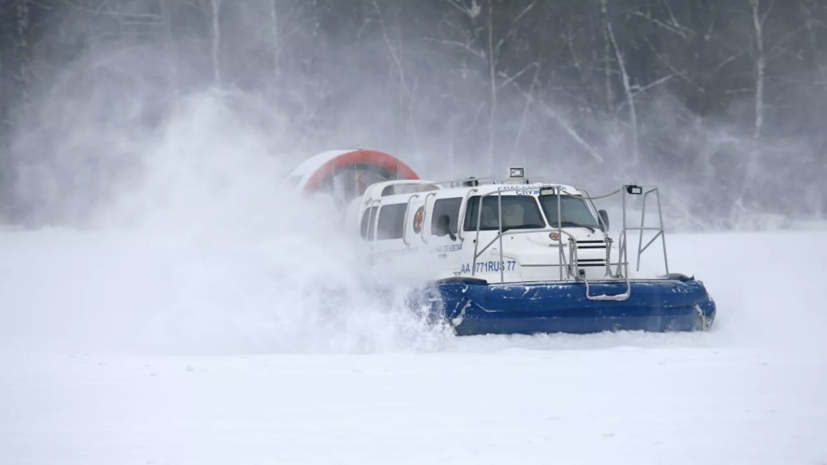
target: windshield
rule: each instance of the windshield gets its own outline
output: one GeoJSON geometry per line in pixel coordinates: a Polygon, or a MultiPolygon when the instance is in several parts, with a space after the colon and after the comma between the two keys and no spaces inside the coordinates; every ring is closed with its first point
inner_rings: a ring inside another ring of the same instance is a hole
{"type": "MultiPolygon", "coordinates": [[[[518,229],[536,229],[545,228],[546,224],[542,217],[534,196],[512,195],[502,195],[502,208],[503,230],[518,229]]],[[[499,230],[499,211],[498,206],[499,202],[498,195],[483,197],[482,206],[482,216],[480,220],[480,231],[499,230]]],[[[464,231],[476,231],[480,204],[480,196],[473,196],[468,201],[464,224],[464,231]]]]}
{"type": "Polygon", "coordinates": [[[581,226],[595,229],[600,227],[597,219],[589,208],[584,199],[579,198],[568,195],[560,196],[556,195],[539,196],[541,206],[549,222],[552,227],[558,227],[558,196],[560,205],[560,227],[570,227],[581,226]]]}

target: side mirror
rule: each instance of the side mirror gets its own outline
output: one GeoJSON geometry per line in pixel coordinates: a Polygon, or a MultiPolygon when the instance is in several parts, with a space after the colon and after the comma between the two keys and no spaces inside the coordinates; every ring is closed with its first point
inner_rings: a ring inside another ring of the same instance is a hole
{"type": "Polygon", "coordinates": [[[456,236],[450,231],[450,219],[447,214],[443,214],[437,218],[436,231],[436,236],[441,236],[450,235],[451,239],[454,240],[456,236]]]}
{"type": "Polygon", "coordinates": [[[449,229],[449,217],[443,214],[437,218],[436,227],[436,236],[443,236],[447,234],[449,229]]]}
{"type": "Polygon", "coordinates": [[[609,225],[610,223],[608,214],[606,210],[599,210],[598,212],[600,217],[601,223],[604,225],[605,231],[608,231],[610,227],[609,225]]]}

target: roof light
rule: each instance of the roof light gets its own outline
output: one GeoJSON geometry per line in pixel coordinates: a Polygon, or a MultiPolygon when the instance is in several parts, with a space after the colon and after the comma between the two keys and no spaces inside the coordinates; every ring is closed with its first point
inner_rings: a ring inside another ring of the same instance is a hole
{"type": "Polygon", "coordinates": [[[509,173],[509,177],[512,178],[521,178],[525,177],[525,173],[524,168],[520,167],[511,167],[509,173]]]}
{"type": "Polygon", "coordinates": [[[474,187],[479,185],[479,180],[478,180],[474,177],[470,177],[463,181],[463,186],[470,187],[474,187]]]}
{"type": "Polygon", "coordinates": [[[626,188],[627,193],[633,195],[641,195],[643,191],[642,187],[635,185],[627,185],[626,188]]]}

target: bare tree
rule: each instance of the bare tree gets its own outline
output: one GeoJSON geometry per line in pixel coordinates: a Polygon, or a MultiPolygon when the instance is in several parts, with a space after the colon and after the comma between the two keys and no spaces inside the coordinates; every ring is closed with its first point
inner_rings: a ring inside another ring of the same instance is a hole
{"type": "Polygon", "coordinates": [[[752,20],[754,29],[754,37],[756,49],[755,66],[755,88],[754,109],[755,113],[754,118],[754,135],[755,139],[760,139],[762,134],[765,107],[764,106],[764,95],[765,73],[767,62],[764,47],[764,26],[767,16],[771,10],[774,2],[771,0],[769,7],[763,14],[760,11],[761,4],[759,0],[748,0],[751,7],[752,20]]]}
{"type": "Polygon", "coordinates": [[[385,20],[383,11],[376,0],[372,0],[371,5],[376,14],[377,19],[380,27],[383,41],[387,48],[391,59],[391,66],[395,71],[399,81],[399,98],[401,103],[407,86],[406,81],[406,74],[400,51],[401,46],[397,45],[391,40],[385,20]]]}
{"type": "Polygon", "coordinates": [[[820,85],[827,89],[827,63],[825,63],[822,55],[825,51],[821,50],[817,32],[818,28],[823,28],[826,26],[817,19],[815,8],[819,4],[812,0],[801,0],[801,11],[807,33],[808,42],[811,50],[813,66],[815,67],[821,80],[820,85]]]}
{"type": "Polygon", "coordinates": [[[470,23],[471,41],[464,46],[473,49],[476,56],[484,59],[488,81],[488,167],[490,172],[494,170],[495,148],[495,133],[494,129],[496,117],[498,98],[497,69],[498,49],[504,39],[495,42],[494,15],[494,0],[471,0],[467,3],[462,0],[444,0],[450,5],[466,17],[470,23]],[[484,42],[477,44],[473,39],[478,33],[478,29],[483,29],[485,36],[484,42]],[[482,13],[485,6],[486,14],[485,22],[480,24],[482,13]]]}
{"type": "Polygon", "coordinates": [[[606,34],[614,51],[618,66],[623,87],[629,114],[629,122],[631,127],[632,137],[632,154],[631,163],[635,166],[638,162],[640,157],[639,152],[639,133],[634,95],[630,81],[624,58],[616,40],[612,23],[608,13],[606,0],[600,0],[602,14],[605,19],[606,34]]]}
{"type": "Polygon", "coordinates": [[[159,5],[160,13],[163,19],[163,34],[164,50],[167,69],[169,73],[171,93],[173,97],[177,97],[179,90],[179,78],[177,58],[175,51],[175,43],[173,33],[173,23],[172,10],[170,9],[169,0],[159,0],[159,5]]]}
{"type": "Polygon", "coordinates": [[[377,141],[390,141],[402,150],[447,146],[458,164],[476,156],[481,170],[520,156],[529,161],[547,158],[549,130],[562,135],[559,153],[584,154],[578,165],[602,164],[607,125],[621,133],[628,149],[622,160],[629,168],[648,160],[659,161],[667,174],[689,169],[711,181],[734,178],[724,211],[737,200],[760,201],[755,182],[776,182],[768,175],[780,158],[767,147],[785,146],[780,137],[806,141],[813,160],[790,163],[787,168],[802,173],[824,163],[827,143],[814,127],[820,107],[827,98],[827,9],[818,0],[741,0],[737,2],[668,0],[555,0],[420,0],[408,2],[389,0],[235,0],[8,0],[0,3],[0,104],[0,146],[16,130],[18,114],[42,97],[75,86],[89,92],[104,92],[111,77],[150,86],[158,76],[169,83],[169,93],[187,92],[190,76],[255,94],[262,93],[269,106],[290,115],[286,123],[299,129],[301,143],[324,145],[342,137],[341,121],[360,111],[361,105],[385,108],[390,116],[379,127],[365,123],[363,133],[377,141]],[[122,73],[117,61],[155,48],[162,50],[155,65],[122,73]],[[724,157],[699,140],[720,137],[720,132],[746,133],[724,157]],[[203,62],[182,59],[185,46],[202,48],[203,62]],[[353,83],[354,75],[383,76],[376,81],[353,83]],[[367,93],[382,101],[365,103],[367,93]],[[60,79],[75,70],[71,82],[60,79]],[[668,93],[655,91],[669,85],[668,93]]]}
{"type": "Polygon", "coordinates": [[[210,0],[211,37],[211,51],[213,75],[214,83],[220,86],[222,82],[221,71],[220,53],[221,41],[220,16],[220,11],[222,0],[210,0]]]}
{"type": "Polygon", "coordinates": [[[29,63],[30,58],[28,37],[30,24],[30,15],[29,0],[17,0],[16,5],[15,17],[17,37],[16,36],[15,50],[18,64],[17,77],[20,87],[23,91],[23,100],[26,100],[28,87],[31,81],[29,63]]]}
{"type": "Polygon", "coordinates": [[[495,51],[494,38],[494,0],[487,0],[488,6],[488,24],[487,31],[488,35],[487,56],[489,79],[490,98],[489,107],[489,132],[488,130],[489,171],[493,172],[494,167],[495,149],[494,145],[495,139],[494,130],[498,98],[496,73],[497,69],[497,57],[498,53],[495,51]]]}
{"type": "Polygon", "coordinates": [[[273,66],[273,75],[276,80],[278,80],[280,73],[280,58],[279,58],[281,46],[279,19],[279,7],[278,9],[279,0],[271,0],[270,5],[270,28],[272,44],[273,66]]]}
{"type": "Polygon", "coordinates": [[[211,71],[213,84],[220,87],[223,83],[221,53],[222,43],[221,24],[222,0],[189,0],[188,3],[203,14],[207,19],[209,35],[211,71]]]}

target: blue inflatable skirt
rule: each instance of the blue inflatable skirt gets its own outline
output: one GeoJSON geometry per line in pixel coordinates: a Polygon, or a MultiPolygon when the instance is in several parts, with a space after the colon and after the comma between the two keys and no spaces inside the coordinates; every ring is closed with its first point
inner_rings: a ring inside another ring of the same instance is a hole
{"type": "MultiPolygon", "coordinates": [[[[435,298],[431,300],[429,311],[453,324],[457,335],[564,333],[582,334],[609,331],[647,331],[651,332],[704,331],[710,328],[716,317],[716,306],[702,282],[682,275],[670,275],[666,279],[629,281],[629,296],[624,300],[594,300],[587,298],[586,284],[582,282],[544,282],[520,284],[490,284],[483,280],[471,278],[453,278],[437,282],[435,298]]],[[[598,281],[589,283],[589,295],[618,295],[627,292],[626,281],[598,281]]]]}

